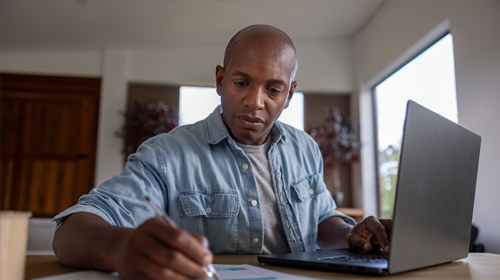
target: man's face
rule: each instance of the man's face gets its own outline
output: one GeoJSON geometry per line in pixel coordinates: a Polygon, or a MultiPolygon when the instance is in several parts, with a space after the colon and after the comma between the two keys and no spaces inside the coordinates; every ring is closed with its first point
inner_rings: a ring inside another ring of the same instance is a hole
{"type": "Polygon", "coordinates": [[[292,47],[276,40],[260,36],[255,36],[243,39],[235,45],[225,69],[217,65],[216,74],[217,92],[221,96],[222,116],[225,124],[234,140],[240,143],[248,145],[260,145],[264,143],[274,123],[278,119],[283,109],[287,108],[296,86],[296,82],[292,82],[292,77],[295,67],[296,59],[292,47]]]}

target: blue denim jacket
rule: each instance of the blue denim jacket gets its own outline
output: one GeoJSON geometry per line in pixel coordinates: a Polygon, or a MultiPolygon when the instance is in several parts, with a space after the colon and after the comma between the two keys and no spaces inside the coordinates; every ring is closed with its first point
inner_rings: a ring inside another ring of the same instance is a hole
{"type": "MultiPolygon", "coordinates": [[[[114,226],[134,228],[155,215],[145,201],[144,196],[149,196],[181,227],[193,233],[206,236],[213,254],[261,254],[264,234],[260,204],[252,205],[253,200],[259,201],[256,182],[250,161],[241,149],[235,144],[222,120],[219,106],[215,111],[204,120],[191,125],[178,127],[167,134],[162,134],[145,141],[135,154],[131,155],[122,173],[105,182],[80,198],[78,204],[57,215],[54,219],[59,226],[68,215],[78,212],[88,212],[98,215],[114,226]]],[[[335,210],[336,206],[323,181],[321,154],[315,142],[305,133],[277,121],[271,131],[272,143],[268,156],[279,212],[291,252],[316,251],[316,245],[318,225],[329,216],[341,216],[347,223],[354,224],[354,220],[335,210]]]]}

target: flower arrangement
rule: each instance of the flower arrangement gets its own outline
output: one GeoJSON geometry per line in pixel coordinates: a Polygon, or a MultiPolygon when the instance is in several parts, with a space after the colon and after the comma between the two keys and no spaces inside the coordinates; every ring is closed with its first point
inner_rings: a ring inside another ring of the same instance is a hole
{"type": "Polygon", "coordinates": [[[358,161],[359,157],[360,142],[359,139],[359,126],[358,122],[343,119],[338,108],[334,107],[332,108],[325,109],[325,123],[316,128],[312,129],[309,133],[318,145],[323,157],[325,167],[328,168],[333,167],[333,177],[334,175],[332,195],[336,196],[337,199],[344,195],[340,191],[340,177],[339,173],[340,167],[344,166],[350,163],[358,161]]]}
{"type": "Polygon", "coordinates": [[[161,101],[157,103],[152,102],[148,103],[143,103],[136,101],[134,104],[134,110],[128,112],[122,113],[126,118],[125,125],[120,130],[114,133],[117,137],[125,139],[125,149],[122,151],[127,155],[135,152],[144,141],[152,137],[161,133],[166,133],[178,126],[179,118],[177,108],[170,108],[165,102],[161,101]]]}
{"type": "Polygon", "coordinates": [[[312,129],[309,133],[317,143],[323,155],[324,163],[327,168],[337,165],[342,166],[358,160],[358,154],[360,146],[359,137],[359,126],[357,122],[353,121],[347,121],[343,119],[338,108],[335,107],[331,108],[325,109],[325,123],[316,128],[312,129]]]}

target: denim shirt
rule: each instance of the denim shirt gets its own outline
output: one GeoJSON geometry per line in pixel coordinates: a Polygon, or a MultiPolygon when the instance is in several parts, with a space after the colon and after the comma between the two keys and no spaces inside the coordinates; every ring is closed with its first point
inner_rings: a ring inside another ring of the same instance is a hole
{"type": "MultiPolygon", "coordinates": [[[[160,134],[144,142],[135,153],[130,156],[122,173],[103,183],[81,197],[76,205],[57,215],[54,219],[59,227],[65,217],[77,212],[88,212],[98,215],[114,226],[134,228],[156,215],[143,198],[147,195],[166,212],[179,226],[193,233],[206,236],[213,254],[261,254],[264,235],[262,214],[259,203],[252,205],[253,200],[259,201],[256,182],[250,161],[230,136],[222,119],[220,106],[205,119],[194,124],[178,127],[167,134],[160,134]]],[[[349,224],[355,224],[353,219],[335,210],[336,206],[323,181],[323,170],[322,157],[317,145],[311,137],[304,132],[277,121],[272,128],[270,136],[273,143],[268,153],[268,158],[280,216],[291,252],[313,251],[317,249],[316,245],[318,226],[325,219],[332,216],[340,216],[349,224]]]]}

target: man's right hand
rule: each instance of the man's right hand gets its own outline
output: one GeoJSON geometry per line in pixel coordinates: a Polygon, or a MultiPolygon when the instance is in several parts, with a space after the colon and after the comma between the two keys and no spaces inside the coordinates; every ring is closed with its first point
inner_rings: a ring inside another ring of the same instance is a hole
{"type": "Polygon", "coordinates": [[[353,227],[348,234],[348,243],[350,248],[359,250],[363,251],[380,250],[386,253],[388,253],[390,249],[390,245],[389,243],[392,226],[392,219],[380,219],[370,216],[364,219],[353,227]]]}
{"type": "Polygon", "coordinates": [[[147,221],[133,231],[127,241],[120,250],[117,260],[117,269],[122,279],[190,279],[194,278],[201,279],[208,277],[201,268],[212,262],[213,256],[208,247],[208,242],[205,237],[192,234],[185,230],[173,227],[164,221],[156,218],[147,221]]]}
{"type": "Polygon", "coordinates": [[[173,227],[164,221],[156,218],[148,220],[136,229],[118,227],[112,226],[99,216],[89,213],[81,212],[72,215],[67,218],[56,232],[53,243],[53,248],[60,263],[68,266],[112,272],[117,271],[122,279],[127,280],[153,279],[157,280],[170,279],[177,279],[208,278],[201,268],[212,262],[213,256],[208,247],[208,242],[205,237],[192,234],[185,230],[173,227]]]}

